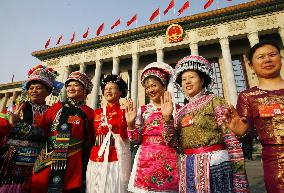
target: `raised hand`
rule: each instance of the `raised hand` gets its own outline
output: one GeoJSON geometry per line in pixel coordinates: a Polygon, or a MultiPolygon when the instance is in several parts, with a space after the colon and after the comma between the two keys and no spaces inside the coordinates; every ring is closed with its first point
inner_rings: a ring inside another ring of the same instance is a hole
{"type": "Polygon", "coordinates": [[[247,121],[245,117],[240,117],[237,112],[235,108],[232,105],[225,111],[223,120],[226,124],[226,125],[230,130],[236,134],[236,135],[241,136],[245,134],[248,128],[248,126],[247,121]]]}
{"type": "Polygon", "coordinates": [[[19,104],[16,108],[16,109],[13,113],[11,112],[8,113],[10,117],[9,118],[9,122],[12,127],[15,127],[18,122],[20,119],[20,114],[21,112],[24,108],[26,106],[25,103],[23,103],[19,104]]]}
{"type": "Polygon", "coordinates": [[[168,120],[169,122],[172,117],[173,109],[174,109],[172,100],[171,93],[169,91],[165,91],[167,92],[164,92],[164,94],[161,98],[161,110],[163,117],[163,119],[167,122],[168,120]]]}
{"type": "Polygon", "coordinates": [[[135,128],[135,119],[137,115],[137,111],[135,106],[134,108],[134,105],[132,99],[127,99],[126,103],[125,104],[125,116],[128,127],[128,130],[134,130],[135,128]]]}

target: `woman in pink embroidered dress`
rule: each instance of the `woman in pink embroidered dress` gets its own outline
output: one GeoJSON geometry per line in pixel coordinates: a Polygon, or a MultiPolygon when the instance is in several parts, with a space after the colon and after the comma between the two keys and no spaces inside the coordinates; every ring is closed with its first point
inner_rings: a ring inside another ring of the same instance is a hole
{"type": "Polygon", "coordinates": [[[128,126],[128,133],[129,139],[133,142],[140,142],[141,144],[136,154],[128,187],[128,190],[135,193],[152,192],[178,192],[178,181],[177,156],[174,148],[169,147],[168,145],[171,139],[171,133],[167,133],[168,129],[164,129],[168,126],[163,123],[163,113],[169,109],[164,109],[162,95],[170,95],[166,90],[169,82],[172,69],[169,65],[161,62],[154,62],[144,68],[141,78],[141,83],[145,88],[146,94],[151,100],[150,104],[144,105],[139,108],[138,113],[136,111],[130,98],[126,105],[126,119],[128,126]]]}
{"type": "Polygon", "coordinates": [[[238,96],[237,110],[240,116],[246,117],[248,122],[249,128],[247,134],[251,134],[255,126],[261,143],[263,147],[262,152],[262,156],[264,172],[264,179],[266,187],[268,193],[284,193],[284,113],[284,81],[280,74],[280,72],[282,65],[280,51],[277,43],[267,40],[258,43],[251,48],[248,57],[250,64],[257,76],[259,81],[259,85],[244,91],[238,96]]]}

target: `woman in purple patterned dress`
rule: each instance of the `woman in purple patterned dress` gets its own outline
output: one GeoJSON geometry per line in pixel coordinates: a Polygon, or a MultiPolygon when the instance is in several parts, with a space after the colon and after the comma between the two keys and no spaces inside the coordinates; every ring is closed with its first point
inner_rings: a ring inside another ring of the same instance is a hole
{"type": "Polygon", "coordinates": [[[255,126],[262,145],[262,156],[264,172],[264,179],[266,187],[268,193],[284,193],[284,80],[280,75],[280,71],[282,66],[281,59],[280,50],[278,46],[275,42],[267,41],[263,41],[253,46],[250,51],[248,57],[250,64],[258,78],[259,82],[259,85],[244,91],[238,96],[237,110],[240,116],[246,117],[248,122],[249,128],[247,134],[250,134],[255,126]]]}

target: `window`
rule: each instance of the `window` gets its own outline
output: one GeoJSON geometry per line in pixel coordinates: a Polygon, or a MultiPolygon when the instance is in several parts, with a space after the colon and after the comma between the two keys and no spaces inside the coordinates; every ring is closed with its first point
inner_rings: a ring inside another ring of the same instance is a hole
{"type": "Polygon", "coordinates": [[[213,84],[211,89],[211,93],[212,92],[217,96],[224,97],[223,92],[223,87],[221,74],[220,67],[219,63],[218,58],[213,58],[215,59],[209,59],[210,64],[211,63],[213,70],[213,84]]]}
{"type": "Polygon", "coordinates": [[[239,95],[242,91],[247,89],[247,81],[245,75],[244,66],[244,62],[241,55],[235,55],[237,56],[232,56],[232,62],[234,74],[234,78],[236,83],[237,94],[239,95]]]}
{"type": "Polygon", "coordinates": [[[182,106],[184,105],[185,97],[182,91],[178,88],[177,87],[174,83],[173,85],[174,85],[173,91],[173,95],[174,101],[175,103],[180,105],[182,106]]]}

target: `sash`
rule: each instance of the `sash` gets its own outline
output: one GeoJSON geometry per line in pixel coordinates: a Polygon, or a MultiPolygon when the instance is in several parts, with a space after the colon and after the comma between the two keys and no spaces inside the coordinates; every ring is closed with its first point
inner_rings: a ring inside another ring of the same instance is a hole
{"type": "Polygon", "coordinates": [[[57,132],[55,139],[51,140],[51,144],[46,149],[52,150],[51,173],[49,177],[48,190],[49,193],[62,193],[64,189],[64,180],[66,172],[67,167],[68,155],[71,149],[69,148],[71,141],[70,142],[73,124],[79,124],[80,121],[83,121],[83,127],[87,126],[85,121],[86,121],[84,112],[79,108],[81,107],[70,106],[63,104],[62,112],[57,123],[57,127],[55,128],[57,132]]]}
{"type": "Polygon", "coordinates": [[[101,157],[104,153],[104,160],[102,163],[102,180],[97,183],[99,183],[100,191],[104,192],[107,180],[108,168],[109,146],[113,143],[112,136],[114,139],[114,144],[117,152],[119,168],[120,168],[119,173],[120,171],[120,179],[119,179],[121,182],[119,190],[116,191],[120,192],[124,192],[127,190],[127,186],[129,179],[131,167],[130,158],[129,141],[125,142],[122,139],[119,134],[116,134],[112,132],[112,125],[108,123],[106,113],[106,107],[104,107],[103,110],[103,120],[108,127],[109,131],[108,132],[103,140],[103,142],[98,152],[98,156],[101,157]]]}
{"type": "Polygon", "coordinates": [[[48,192],[53,193],[62,193],[64,189],[64,180],[66,167],[67,163],[68,149],[71,133],[71,127],[69,124],[65,123],[66,124],[63,124],[57,128],[58,133],[57,133],[54,145],[51,168],[51,174],[49,178],[48,191],[48,192]]]}

